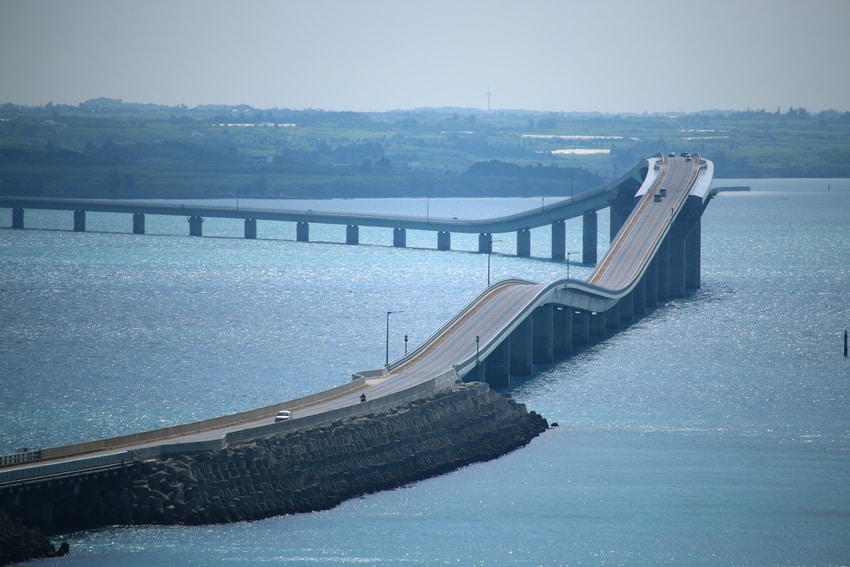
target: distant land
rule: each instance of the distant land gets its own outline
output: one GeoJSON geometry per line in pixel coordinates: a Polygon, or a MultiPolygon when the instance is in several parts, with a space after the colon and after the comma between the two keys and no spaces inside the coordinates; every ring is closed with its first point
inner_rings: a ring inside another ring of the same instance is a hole
{"type": "Polygon", "coordinates": [[[684,114],[614,114],[431,108],[382,112],[345,112],[320,110],[258,109],[243,105],[166,106],[100,98],[75,105],[20,106],[8,103],[0,106],[0,195],[118,198],[312,198],[520,196],[566,196],[593,188],[627,171],[638,159],[660,152],[697,152],[714,161],[716,178],[850,178],[850,112],[828,111],[811,113],[802,108],[768,111],[712,111],[684,114]]]}

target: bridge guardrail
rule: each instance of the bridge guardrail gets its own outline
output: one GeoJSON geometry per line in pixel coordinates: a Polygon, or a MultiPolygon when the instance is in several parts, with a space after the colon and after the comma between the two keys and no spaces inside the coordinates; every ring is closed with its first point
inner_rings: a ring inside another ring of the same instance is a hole
{"type": "Polygon", "coordinates": [[[55,459],[73,455],[120,448],[133,444],[158,441],[226,426],[233,425],[272,415],[280,409],[292,409],[313,403],[320,400],[335,397],[364,386],[365,381],[351,381],[321,392],[264,407],[210,419],[111,438],[90,441],[58,447],[42,449],[39,460],[55,459]]]}
{"type": "Polygon", "coordinates": [[[23,468],[0,471],[0,487],[11,484],[24,484],[45,477],[71,476],[86,471],[114,468],[125,466],[133,459],[130,451],[121,451],[111,454],[70,460],[57,463],[49,463],[23,468]]]}
{"type": "Polygon", "coordinates": [[[39,460],[41,457],[41,450],[22,450],[15,453],[0,455],[0,467],[9,466],[39,460]]]}
{"type": "MultiPolygon", "coordinates": [[[[532,283],[526,280],[512,278],[498,281],[481,292],[423,342],[413,349],[405,356],[389,365],[388,370],[393,370],[412,360],[435,340],[443,334],[480,302],[480,300],[495,289],[499,287],[516,283],[532,283]]],[[[365,376],[367,372],[374,372],[372,371],[364,371],[356,373],[356,375],[365,376]]]]}
{"type": "Polygon", "coordinates": [[[318,414],[297,418],[283,422],[273,423],[255,428],[228,433],[226,437],[226,445],[234,445],[247,442],[257,438],[274,435],[280,433],[322,425],[350,417],[388,410],[403,404],[423,398],[445,389],[456,382],[457,376],[453,369],[402,391],[318,414]]]}

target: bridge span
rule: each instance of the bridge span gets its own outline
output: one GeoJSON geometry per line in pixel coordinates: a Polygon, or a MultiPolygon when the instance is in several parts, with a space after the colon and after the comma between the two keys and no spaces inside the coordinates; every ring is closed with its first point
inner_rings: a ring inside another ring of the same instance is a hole
{"type": "MultiPolygon", "coordinates": [[[[0,490],[5,484],[124,465],[128,460],[175,453],[214,449],[287,430],[327,423],[350,416],[385,409],[438,392],[459,380],[481,380],[498,387],[508,386],[512,376],[531,374],[535,364],[551,364],[556,357],[572,354],[574,346],[587,344],[614,331],[672,297],[683,297],[688,289],[700,288],[700,217],[716,191],[711,189],[713,163],[698,156],[652,157],[636,170],[646,173],[630,199],[631,206],[606,255],[588,280],[562,279],[546,284],[514,279],[500,281],[486,289],[417,348],[383,368],[355,373],[351,382],[307,397],[247,412],[159,430],[38,451],[29,456],[32,462],[0,462],[0,490]],[[273,424],[275,411],[291,409],[293,419],[273,424]]],[[[616,214],[622,214],[626,207],[621,198],[616,214]]]]}
{"type": "Polygon", "coordinates": [[[478,252],[492,253],[493,234],[516,232],[516,255],[527,258],[531,253],[531,229],[551,225],[551,259],[562,260],[567,257],[565,220],[582,217],[582,264],[597,263],[597,215],[599,210],[610,208],[612,238],[630,210],[633,196],[647,174],[647,162],[641,161],[619,179],[597,188],[540,208],[494,219],[472,220],[457,218],[402,216],[241,207],[237,201],[234,206],[135,200],[54,198],[0,196],[0,208],[10,208],[12,213],[12,229],[24,229],[26,209],[73,210],[73,231],[86,232],[86,212],[126,213],[132,215],[133,234],[145,234],[147,215],[183,216],[187,218],[190,236],[202,236],[204,218],[225,218],[244,219],[244,238],[257,239],[259,220],[295,222],[295,239],[300,242],[310,242],[310,224],[345,225],[345,243],[354,245],[359,244],[361,226],[392,228],[392,246],[406,248],[408,229],[435,232],[437,250],[451,250],[451,233],[478,233],[478,252]]]}

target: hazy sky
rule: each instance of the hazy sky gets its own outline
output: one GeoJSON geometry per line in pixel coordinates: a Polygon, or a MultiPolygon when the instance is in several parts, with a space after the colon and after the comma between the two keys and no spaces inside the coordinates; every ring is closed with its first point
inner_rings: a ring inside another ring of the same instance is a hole
{"type": "Polygon", "coordinates": [[[568,111],[643,112],[804,108],[850,110],[850,0],[712,0],[708,1],[566,0],[131,0],[0,0],[0,103],[41,104],[49,102],[75,104],[101,95],[126,101],[171,104],[243,104],[264,108],[318,108],[365,111],[447,106],[487,108],[487,91],[491,91],[491,108],[568,111]]]}

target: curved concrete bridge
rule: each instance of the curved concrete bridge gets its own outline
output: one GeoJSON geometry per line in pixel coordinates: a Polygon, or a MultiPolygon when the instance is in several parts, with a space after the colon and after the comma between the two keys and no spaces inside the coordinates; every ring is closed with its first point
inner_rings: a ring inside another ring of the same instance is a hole
{"type": "MultiPolygon", "coordinates": [[[[715,191],[710,189],[714,164],[698,157],[658,157],[647,159],[617,183],[584,197],[586,205],[605,202],[612,210],[612,223],[619,229],[604,259],[587,281],[561,279],[545,285],[517,279],[501,281],[489,287],[410,354],[380,369],[355,373],[352,382],[302,398],[251,411],[163,429],[33,452],[26,458],[35,462],[1,462],[0,486],[65,475],[94,474],[126,465],[133,459],[213,449],[296,428],[307,427],[373,411],[382,411],[437,392],[461,379],[485,381],[496,386],[509,385],[511,376],[531,374],[534,364],[550,364],[556,355],[569,355],[575,345],[586,344],[666,301],[700,287],[700,217],[715,191]],[[292,420],[273,424],[272,415],[283,408],[293,411],[292,420]],[[361,403],[362,393],[369,401],[361,403]]],[[[578,210],[578,198],[530,214],[465,224],[466,231],[495,231],[536,222],[557,221],[578,210]]]]}
{"type": "Polygon", "coordinates": [[[687,290],[700,287],[700,217],[714,191],[709,190],[713,175],[713,163],[696,157],[650,158],[646,177],[634,197],[634,207],[613,241],[607,254],[587,281],[564,279],[547,284],[539,284],[521,280],[505,280],[491,286],[417,349],[382,370],[360,373],[364,376],[382,376],[389,385],[374,388],[374,396],[395,382],[415,382],[423,376],[440,374],[450,368],[461,378],[482,380],[497,386],[509,385],[511,374],[531,375],[533,365],[551,363],[555,354],[571,354],[574,344],[588,344],[592,335],[603,335],[671,297],[683,297],[687,290]]]}

